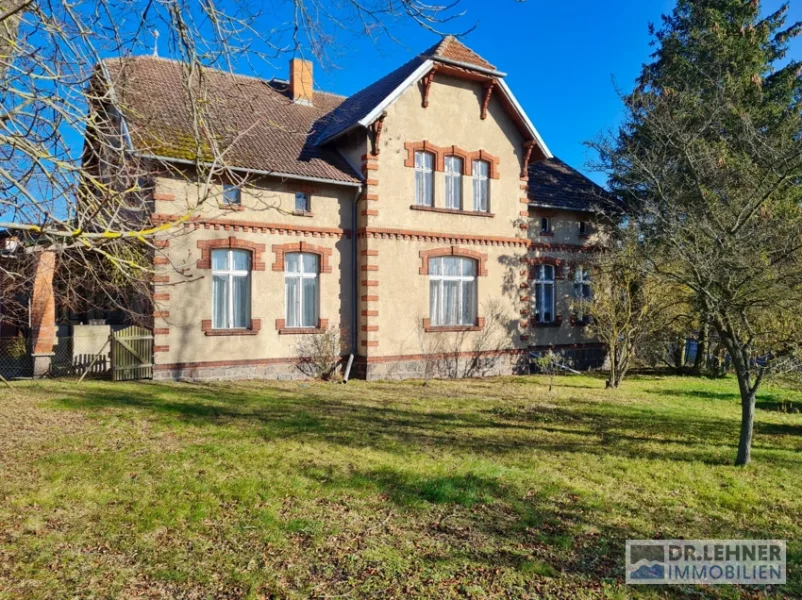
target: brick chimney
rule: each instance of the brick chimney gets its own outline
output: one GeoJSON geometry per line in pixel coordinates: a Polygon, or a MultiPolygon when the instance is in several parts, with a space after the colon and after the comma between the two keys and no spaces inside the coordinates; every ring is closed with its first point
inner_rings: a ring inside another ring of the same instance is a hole
{"type": "Polygon", "coordinates": [[[290,62],[290,93],[291,97],[294,102],[309,104],[313,104],[313,66],[311,61],[297,58],[293,58],[290,62]]]}

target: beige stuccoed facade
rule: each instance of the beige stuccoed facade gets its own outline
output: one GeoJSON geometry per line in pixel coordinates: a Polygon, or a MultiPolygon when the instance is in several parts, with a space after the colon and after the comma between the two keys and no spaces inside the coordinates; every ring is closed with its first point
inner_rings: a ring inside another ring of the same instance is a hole
{"type": "Polygon", "coordinates": [[[459,355],[466,362],[480,354],[482,366],[466,374],[527,372],[529,351],[553,347],[571,352],[580,367],[600,363],[600,347],[571,316],[570,303],[574,293],[573,267],[586,261],[597,244],[593,233],[580,236],[580,220],[592,231],[589,213],[533,206],[527,198],[527,143],[521,125],[499,93],[488,96],[483,82],[437,73],[425,93],[421,85],[409,85],[383,112],[380,128],[357,128],[334,141],[337,150],[363,177],[362,186],[276,177],[254,177],[241,183],[241,205],[233,208],[222,203],[222,185],[199,185],[190,174],[157,177],[154,183],[154,213],[158,222],[182,221],[162,238],[156,258],[158,273],[154,292],[155,370],[156,378],[209,378],[298,377],[296,346],[301,335],[317,335],[330,326],[344,330],[345,353],[355,355],[354,375],[381,378],[445,374],[448,361],[459,355]],[[473,212],[473,176],[463,175],[463,211],[444,210],[446,175],[440,163],[434,172],[434,210],[415,208],[414,149],[430,150],[440,158],[451,154],[492,163],[488,213],[473,212]],[[472,326],[438,328],[430,324],[428,258],[446,255],[468,257],[477,264],[477,320],[472,326]],[[242,248],[251,253],[251,326],[237,331],[214,330],[210,325],[212,306],[211,249],[242,248]],[[319,328],[294,332],[283,326],[286,315],[284,257],[288,252],[311,252],[320,256],[319,291],[319,328]],[[551,264],[556,271],[554,323],[534,324],[533,276],[536,264],[551,264]],[[309,193],[311,202],[309,214],[294,214],[295,192],[309,193]],[[486,341],[491,307],[498,320],[492,324],[501,335],[486,341]],[[540,236],[540,217],[551,217],[552,232],[540,236]]]}

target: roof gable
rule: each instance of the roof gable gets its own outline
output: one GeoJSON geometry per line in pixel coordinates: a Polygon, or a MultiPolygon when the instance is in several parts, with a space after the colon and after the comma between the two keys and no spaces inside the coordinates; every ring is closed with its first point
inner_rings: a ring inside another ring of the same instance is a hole
{"type": "Polygon", "coordinates": [[[371,124],[407,89],[433,70],[444,74],[492,83],[502,97],[505,109],[514,116],[517,123],[527,138],[534,141],[539,151],[536,155],[540,158],[552,158],[551,154],[544,141],[503,79],[505,74],[497,71],[493,65],[468,48],[453,36],[447,36],[439,42],[386,76],[345,100],[327,119],[327,123],[316,140],[316,144],[324,144],[332,141],[347,132],[359,126],[366,127],[371,124]]]}
{"type": "Polygon", "coordinates": [[[435,59],[444,59],[457,62],[476,67],[486,70],[495,71],[496,67],[467,47],[453,36],[450,35],[445,37],[437,44],[431,48],[429,57],[435,59]]]}

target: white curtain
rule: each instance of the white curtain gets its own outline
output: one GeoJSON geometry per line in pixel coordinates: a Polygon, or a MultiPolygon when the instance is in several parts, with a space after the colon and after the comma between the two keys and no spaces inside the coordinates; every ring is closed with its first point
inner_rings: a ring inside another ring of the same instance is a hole
{"type": "Polygon", "coordinates": [[[235,328],[246,328],[250,326],[250,276],[239,276],[235,275],[231,277],[233,286],[232,293],[232,308],[233,310],[231,326],[235,328]]]}
{"type": "Polygon", "coordinates": [[[416,204],[422,206],[433,206],[433,155],[427,152],[417,152],[415,155],[415,163],[416,171],[415,175],[416,189],[416,204]]]}
{"type": "Polygon", "coordinates": [[[302,253],[290,253],[285,256],[285,273],[286,317],[285,322],[287,327],[317,327],[318,323],[319,289],[319,260],[317,255],[302,253]]]}
{"type": "Polygon", "coordinates": [[[453,209],[461,209],[462,187],[462,159],[454,156],[448,156],[446,159],[446,207],[453,209]]]}
{"type": "Polygon", "coordinates": [[[473,161],[473,167],[474,185],[473,189],[474,193],[474,211],[488,212],[489,185],[488,174],[488,163],[484,161],[473,161]]]}
{"type": "Polygon", "coordinates": [[[303,278],[302,309],[302,318],[301,327],[317,327],[318,323],[317,316],[317,278],[303,278]]]}
{"type": "Polygon", "coordinates": [[[290,327],[297,327],[300,325],[298,308],[299,296],[299,288],[300,280],[297,278],[293,278],[287,277],[285,281],[286,293],[286,305],[287,309],[285,326],[290,327]]]}
{"type": "Polygon", "coordinates": [[[228,276],[213,275],[213,328],[218,329],[224,329],[228,327],[227,321],[228,317],[228,297],[229,295],[227,287],[228,281],[228,276]]]}

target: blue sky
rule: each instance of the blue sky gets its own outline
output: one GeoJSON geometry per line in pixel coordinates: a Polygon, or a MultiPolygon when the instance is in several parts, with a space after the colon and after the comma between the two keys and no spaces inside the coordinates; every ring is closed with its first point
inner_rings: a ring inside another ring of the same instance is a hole
{"type": "MultiPolygon", "coordinates": [[[[464,43],[508,74],[507,81],[554,154],[603,184],[604,174],[593,173],[586,167],[590,155],[582,143],[617,124],[622,115],[621,104],[614,87],[628,91],[650,53],[648,26],[650,22],[658,23],[661,14],[670,12],[675,3],[669,0],[566,0],[562,2],[498,0],[462,0],[460,5],[467,13],[458,24],[450,25],[453,31],[465,30],[475,23],[478,27],[462,39],[464,43]]],[[[350,37],[338,40],[342,48],[333,60],[337,67],[316,68],[315,79],[321,89],[348,95],[369,84],[437,41],[437,36],[407,22],[393,29],[401,44],[385,40],[375,44],[366,38],[350,37]]],[[[802,0],[791,5],[789,21],[802,20],[802,0]]],[[[781,1],[763,1],[764,12],[777,10],[781,1]]],[[[792,55],[802,58],[802,44],[797,39],[792,47],[792,55]]],[[[286,77],[287,66],[278,65],[276,76],[286,77]]]]}

